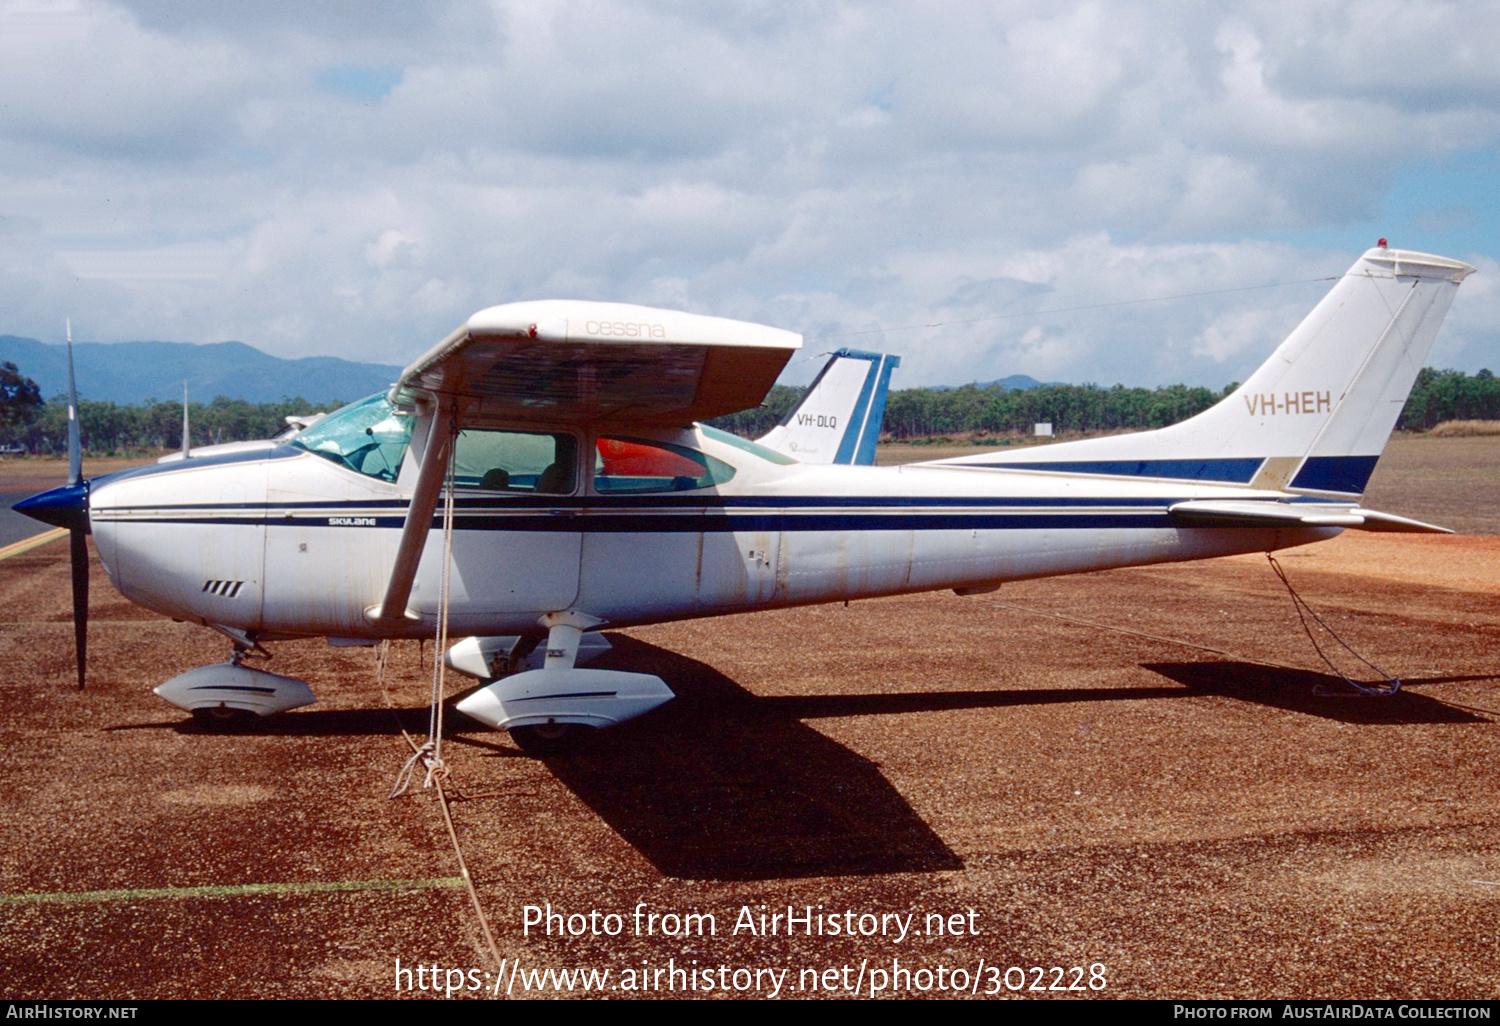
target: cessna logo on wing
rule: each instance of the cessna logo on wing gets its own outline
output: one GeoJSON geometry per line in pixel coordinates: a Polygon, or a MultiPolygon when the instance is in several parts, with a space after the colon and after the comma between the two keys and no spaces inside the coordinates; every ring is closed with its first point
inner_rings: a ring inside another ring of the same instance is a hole
{"type": "Polygon", "coordinates": [[[1331,410],[1331,393],[1327,391],[1315,392],[1309,391],[1283,393],[1280,397],[1273,393],[1262,393],[1243,396],[1250,415],[1306,414],[1327,412],[1331,410]]]}
{"type": "Polygon", "coordinates": [[[585,332],[590,335],[619,337],[664,339],[666,335],[664,326],[659,324],[626,322],[610,322],[589,320],[585,322],[585,332]]]}

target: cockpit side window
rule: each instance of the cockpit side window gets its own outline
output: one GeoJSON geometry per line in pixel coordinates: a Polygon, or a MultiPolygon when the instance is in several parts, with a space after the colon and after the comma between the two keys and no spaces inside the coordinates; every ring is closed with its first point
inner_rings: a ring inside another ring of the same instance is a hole
{"type": "Polygon", "coordinates": [[[410,444],[415,417],[398,416],[382,392],[334,412],[293,438],[290,444],[370,477],[389,482],[397,480],[405,453],[410,444]]]}
{"type": "Polygon", "coordinates": [[[594,489],[601,494],[659,492],[709,488],[729,481],[736,473],[733,467],[713,457],[688,447],[661,442],[619,437],[599,437],[595,443],[594,489]]]}
{"type": "Polygon", "coordinates": [[[504,492],[567,495],[575,491],[577,440],[570,434],[466,429],[459,432],[455,449],[454,481],[457,488],[504,492]]]}

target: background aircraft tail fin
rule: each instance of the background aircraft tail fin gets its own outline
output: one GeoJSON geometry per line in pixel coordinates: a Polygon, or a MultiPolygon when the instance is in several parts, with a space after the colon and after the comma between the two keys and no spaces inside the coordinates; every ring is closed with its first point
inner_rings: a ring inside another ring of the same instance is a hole
{"type": "Polygon", "coordinates": [[[1458,286],[1474,268],[1457,260],[1380,246],[1365,253],[1262,366],[1228,397],[1197,416],[1160,430],[958,458],[944,463],[1239,484],[1256,488],[1346,496],[1361,494],[1405,403],[1458,286]]]}
{"type": "Polygon", "coordinates": [[[898,356],[842,349],[833,354],[799,403],[780,424],[756,441],[808,464],[873,464],[885,407],[891,372],[901,363],[898,356]]]}

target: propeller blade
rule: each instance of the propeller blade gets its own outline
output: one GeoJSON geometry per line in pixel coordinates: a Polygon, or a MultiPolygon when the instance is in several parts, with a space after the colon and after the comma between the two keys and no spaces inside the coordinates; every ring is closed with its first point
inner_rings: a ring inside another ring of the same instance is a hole
{"type": "Polygon", "coordinates": [[[69,318],[66,323],[68,378],[67,440],[68,444],[69,472],[68,485],[76,485],[82,480],[81,463],[81,446],[78,413],[78,402],[75,382],[71,340],[71,324],[69,318]]]}
{"type": "Polygon", "coordinates": [[[69,479],[67,484],[26,498],[11,507],[16,511],[43,522],[68,529],[70,534],[70,555],[77,670],[79,691],[85,686],[89,577],[89,556],[86,536],[91,532],[88,511],[89,483],[81,477],[81,447],[71,347],[71,324],[67,323],[69,392],[68,397],[68,435],[69,479]]]}
{"type": "Polygon", "coordinates": [[[89,580],[89,557],[85,529],[73,528],[70,532],[70,546],[73,612],[78,688],[81,692],[84,688],[86,669],[89,580]]]}
{"type": "MultiPolygon", "coordinates": [[[[89,577],[88,552],[86,537],[88,526],[85,512],[83,526],[70,526],[70,554],[76,663],[79,691],[84,689],[86,672],[87,629],[89,577]]],[[[68,369],[68,430],[69,486],[76,486],[83,482],[80,429],[71,337],[71,321],[67,318],[66,326],[68,369]]]]}

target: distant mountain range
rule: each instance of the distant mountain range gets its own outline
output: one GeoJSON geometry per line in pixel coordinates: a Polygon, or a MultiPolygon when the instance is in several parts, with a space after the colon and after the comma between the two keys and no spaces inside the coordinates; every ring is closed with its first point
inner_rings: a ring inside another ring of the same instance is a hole
{"type": "MultiPolygon", "coordinates": [[[[404,368],[321,356],[291,360],[274,357],[240,341],[203,344],[139,341],[114,343],[74,342],[74,357],[78,391],[82,399],[138,404],[150,400],[180,402],[185,379],[191,401],[206,403],[220,395],[261,404],[298,396],[312,403],[351,401],[389,388],[404,368]]],[[[36,381],[45,399],[67,392],[66,346],[17,336],[0,335],[0,362],[14,362],[23,375],[36,381]]],[[[979,388],[1028,389],[1040,387],[1044,383],[1026,375],[1018,374],[978,384],[979,388]]],[[[932,386],[939,391],[960,386],[932,386]]]]}
{"type": "MultiPolygon", "coordinates": [[[[1024,390],[1042,387],[1044,383],[1025,374],[1014,374],[1007,377],[986,382],[974,383],[976,388],[985,389],[997,387],[1003,390],[1024,390]]],[[[934,390],[943,391],[963,386],[932,386],[934,390]]],[[[1054,382],[1048,384],[1061,384],[1054,382]]]]}
{"type": "MultiPolygon", "coordinates": [[[[241,342],[201,344],[141,341],[114,343],[74,342],[74,364],[80,398],[131,404],[151,399],[180,402],[185,379],[192,402],[208,402],[220,395],[257,403],[300,397],[316,404],[335,400],[350,401],[389,388],[403,368],[320,356],[292,360],[277,358],[241,342]]],[[[14,362],[22,374],[36,381],[44,399],[65,393],[67,389],[66,346],[0,334],[0,362],[14,362]]]]}

